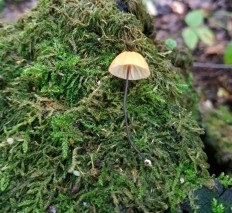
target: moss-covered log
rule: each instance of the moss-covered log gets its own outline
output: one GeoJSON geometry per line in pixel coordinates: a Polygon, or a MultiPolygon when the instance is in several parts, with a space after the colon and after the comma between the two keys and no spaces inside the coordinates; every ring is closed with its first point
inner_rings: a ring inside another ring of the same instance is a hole
{"type": "Polygon", "coordinates": [[[217,165],[218,168],[213,168],[215,173],[219,171],[220,172],[225,172],[232,177],[232,118],[230,113],[227,107],[213,108],[209,101],[206,101],[202,106],[202,120],[206,130],[205,140],[204,140],[206,147],[209,151],[208,151],[211,162],[217,165]]]}
{"type": "MultiPolygon", "coordinates": [[[[58,212],[162,212],[168,209],[174,209],[186,198],[191,196],[191,192],[201,186],[209,178],[205,154],[202,150],[203,145],[199,137],[201,131],[182,98],[189,87],[169,60],[165,59],[167,53],[159,52],[152,41],[145,34],[146,28],[141,15],[121,11],[114,0],[41,0],[36,8],[16,24],[0,30],[0,121],[0,212],[44,212],[54,207],[58,212]],[[109,74],[108,67],[115,56],[125,50],[136,51],[145,56],[152,73],[151,78],[130,83],[127,106],[130,127],[135,145],[154,162],[152,167],[144,167],[143,162],[127,143],[122,107],[123,91],[125,82],[109,74]]],[[[131,12],[129,2],[123,1],[131,12]]],[[[129,1],[136,4],[140,1],[129,1]]]]}

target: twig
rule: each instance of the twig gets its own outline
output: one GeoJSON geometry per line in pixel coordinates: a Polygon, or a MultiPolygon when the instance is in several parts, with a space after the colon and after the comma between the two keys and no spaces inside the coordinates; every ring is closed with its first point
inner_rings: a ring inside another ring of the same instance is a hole
{"type": "Polygon", "coordinates": [[[232,70],[232,65],[221,64],[205,63],[198,62],[194,62],[193,65],[193,67],[203,68],[218,69],[225,69],[232,70]]]}

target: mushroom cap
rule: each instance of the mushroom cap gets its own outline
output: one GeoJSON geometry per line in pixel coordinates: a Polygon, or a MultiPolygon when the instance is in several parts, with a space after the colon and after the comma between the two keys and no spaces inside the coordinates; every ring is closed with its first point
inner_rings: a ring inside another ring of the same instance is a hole
{"type": "Polygon", "coordinates": [[[137,80],[141,79],[146,78],[150,75],[150,71],[147,63],[142,55],[136,52],[132,52],[126,51],[124,52],[119,54],[112,62],[108,70],[113,75],[126,80],[128,67],[130,67],[130,70],[128,78],[130,80],[137,80]]]}

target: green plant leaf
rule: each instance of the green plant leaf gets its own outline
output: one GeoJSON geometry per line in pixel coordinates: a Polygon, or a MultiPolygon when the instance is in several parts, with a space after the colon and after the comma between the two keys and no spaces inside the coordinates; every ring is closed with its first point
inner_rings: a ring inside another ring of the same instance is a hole
{"type": "Polygon", "coordinates": [[[232,64],[232,42],[229,42],[224,53],[224,63],[227,64],[232,64]]]}
{"type": "Polygon", "coordinates": [[[215,40],[215,36],[212,30],[211,30],[207,27],[205,26],[203,26],[198,28],[197,27],[196,32],[200,39],[203,43],[210,46],[214,44],[215,40]]]}
{"type": "Polygon", "coordinates": [[[203,24],[204,16],[204,14],[202,10],[194,10],[190,12],[185,16],[185,20],[186,24],[190,26],[191,27],[195,28],[202,24],[203,24]]]}
{"type": "Polygon", "coordinates": [[[3,10],[3,9],[5,5],[3,0],[0,0],[0,11],[3,10]]]}
{"type": "Polygon", "coordinates": [[[172,50],[176,48],[177,44],[178,43],[174,40],[170,38],[169,38],[165,40],[165,44],[168,49],[172,50]]]}
{"type": "Polygon", "coordinates": [[[188,27],[186,28],[182,31],[182,35],[186,45],[192,50],[194,50],[196,48],[198,40],[198,38],[196,34],[191,28],[188,27]]]}

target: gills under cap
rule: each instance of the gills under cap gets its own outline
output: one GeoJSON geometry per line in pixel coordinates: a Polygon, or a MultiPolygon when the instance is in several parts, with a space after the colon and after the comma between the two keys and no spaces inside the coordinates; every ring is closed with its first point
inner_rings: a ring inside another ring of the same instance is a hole
{"type": "Polygon", "coordinates": [[[113,61],[108,69],[111,74],[115,76],[120,78],[125,79],[127,78],[127,72],[129,69],[129,74],[128,79],[131,80],[137,80],[141,79],[146,78],[150,75],[150,71],[147,63],[142,55],[136,52],[132,52],[126,51],[117,56],[113,61]]]}

